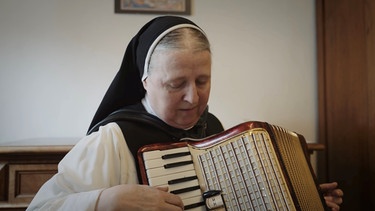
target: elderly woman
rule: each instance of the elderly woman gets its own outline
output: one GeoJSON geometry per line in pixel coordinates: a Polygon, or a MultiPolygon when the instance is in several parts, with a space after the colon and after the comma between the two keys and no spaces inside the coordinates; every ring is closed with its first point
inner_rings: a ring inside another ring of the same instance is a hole
{"type": "MultiPolygon", "coordinates": [[[[28,208],[30,210],[40,209],[59,210],[184,210],[184,205],[180,197],[168,192],[168,188],[162,187],[157,188],[139,184],[140,178],[137,156],[138,149],[147,144],[163,142],[174,142],[186,137],[197,138],[202,138],[224,131],[220,121],[212,114],[208,112],[208,103],[211,81],[211,54],[209,42],[204,32],[196,24],[182,17],[168,16],[161,16],[150,21],[136,34],[127,47],[121,67],[105,95],[90,125],[88,135],[80,140],[59,164],[58,173],[43,185],[28,208]]],[[[337,183],[327,183],[322,187],[327,195],[327,204],[333,209],[338,209],[342,201],[342,191],[337,188],[337,183]]]]}

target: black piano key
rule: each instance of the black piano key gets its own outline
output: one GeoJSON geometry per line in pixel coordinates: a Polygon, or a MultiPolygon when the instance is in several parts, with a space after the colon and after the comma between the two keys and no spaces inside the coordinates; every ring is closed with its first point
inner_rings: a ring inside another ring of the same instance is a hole
{"type": "Polygon", "coordinates": [[[177,194],[179,194],[188,192],[200,189],[200,188],[199,184],[198,186],[194,186],[185,188],[179,189],[172,191],[170,191],[170,193],[177,194]]]}
{"type": "Polygon", "coordinates": [[[190,155],[190,152],[178,152],[180,153],[175,153],[163,155],[162,158],[163,159],[167,159],[179,157],[190,155]]]}
{"type": "Polygon", "coordinates": [[[184,206],[184,210],[187,210],[202,206],[205,206],[205,204],[202,200],[202,202],[200,202],[184,206]]]}
{"type": "Polygon", "coordinates": [[[176,167],[187,165],[191,164],[194,162],[191,160],[189,161],[183,161],[174,163],[166,164],[164,166],[165,169],[176,167]]]}
{"type": "Polygon", "coordinates": [[[185,182],[194,180],[198,178],[197,176],[189,176],[191,177],[187,177],[176,179],[175,179],[168,181],[168,183],[169,185],[174,184],[185,182]]]}
{"type": "Polygon", "coordinates": [[[215,196],[221,194],[222,191],[220,190],[207,190],[209,191],[204,192],[202,196],[203,196],[204,199],[209,198],[213,196],[215,196]]]}

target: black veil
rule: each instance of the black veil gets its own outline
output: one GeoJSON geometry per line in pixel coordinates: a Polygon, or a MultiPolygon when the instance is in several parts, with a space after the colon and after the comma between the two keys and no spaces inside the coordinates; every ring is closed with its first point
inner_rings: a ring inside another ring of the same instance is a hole
{"type": "Polygon", "coordinates": [[[144,25],[132,39],[127,46],[123,60],[119,70],[109,87],[100,104],[93,118],[88,131],[111,113],[125,106],[135,104],[141,101],[145,94],[145,92],[141,80],[144,69],[144,65],[148,51],[152,44],[158,37],[158,36],[171,27],[182,24],[191,24],[198,27],[195,23],[185,18],[176,16],[161,16],[153,19],[144,25]]]}

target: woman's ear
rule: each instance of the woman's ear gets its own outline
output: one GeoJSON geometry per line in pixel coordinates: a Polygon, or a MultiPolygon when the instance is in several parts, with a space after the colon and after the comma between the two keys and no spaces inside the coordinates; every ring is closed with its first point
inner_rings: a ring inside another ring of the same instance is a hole
{"type": "Polygon", "coordinates": [[[147,77],[146,79],[142,81],[143,86],[146,91],[147,91],[147,77]]]}

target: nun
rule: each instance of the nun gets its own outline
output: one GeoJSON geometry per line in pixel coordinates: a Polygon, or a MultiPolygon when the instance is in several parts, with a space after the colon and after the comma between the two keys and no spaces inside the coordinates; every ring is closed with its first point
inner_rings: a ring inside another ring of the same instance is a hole
{"type": "MultiPolygon", "coordinates": [[[[139,184],[141,180],[137,152],[140,147],[148,144],[177,142],[184,138],[202,138],[222,132],[224,128],[218,119],[208,109],[208,103],[211,85],[211,55],[210,44],[204,31],[194,23],[186,18],[175,16],[161,16],[153,19],[144,25],[128,44],[119,70],[109,87],[92,120],[87,133],[59,163],[57,173],[41,187],[29,206],[28,210],[154,210],[170,211],[186,209],[180,197],[168,191],[168,187],[153,187],[139,184]]],[[[331,204],[332,209],[339,209],[342,202],[342,190],[337,189],[337,183],[326,183],[324,188],[331,204]]]]}

